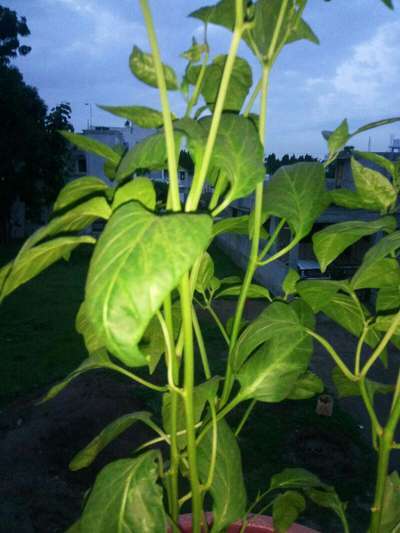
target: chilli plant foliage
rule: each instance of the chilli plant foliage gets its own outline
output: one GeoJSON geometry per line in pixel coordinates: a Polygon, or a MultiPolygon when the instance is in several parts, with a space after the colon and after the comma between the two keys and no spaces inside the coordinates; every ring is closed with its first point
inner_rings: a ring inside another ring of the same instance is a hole
{"type": "MultiPolygon", "coordinates": [[[[400,479],[397,472],[388,473],[390,451],[400,447],[393,439],[400,416],[400,375],[393,387],[369,379],[372,366],[386,362],[389,343],[400,348],[400,269],[397,257],[400,247],[396,200],[400,186],[400,164],[370,153],[355,153],[352,164],[356,190],[340,189],[328,193],[323,163],[306,162],[280,168],[264,186],[267,95],[271,70],[284,46],[302,39],[318,43],[317,37],[302,16],[308,0],[226,0],[197,10],[189,15],[204,23],[204,40],[192,44],[182,55],[188,63],[182,80],[171,67],[163,64],[147,0],[139,0],[149,37],[150,53],[134,47],[128,63],[135,78],[160,92],[161,111],[142,106],[101,106],[107,111],[156,131],[126,152],[74,133],[62,132],[75,146],[104,158],[104,169],[112,185],[92,175],[68,183],[57,198],[52,219],[27,240],[14,260],[0,269],[0,300],[84,242],[94,246],[83,300],[75,323],[88,349],[88,357],[71,375],[51,389],[44,400],[51,399],[80,374],[99,367],[113,370],[162,395],[162,423],[158,425],[150,412],[130,412],[110,424],[71,460],[71,470],[88,467],[107,444],[135,423],[147,424],[155,435],[130,457],[116,461],[102,469],[86,499],[81,517],[69,531],[114,533],[179,531],[179,512],[190,501],[194,533],[210,528],[213,533],[224,531],[232,522],[242,519],[245,532],[248,514],[271,508],[276,531],[285,532],[305,507],[307,500],[332,509],[349,532],[344,507],[334,489],[303,468],[287,469],[275,475],[254,503],[247,502],[237,437],[256,403],[306,399],[323,391],[322,381],[308,369],[315,341],[320,343],[336,363],[333,379],[340,396],[360,395],[371,420],[373,444],[378,453],[376,492],[371,507],[370,533],[398,531],[400,520],[400,479]],[[384,234],[367,252],[352,279],[303,281],[290,269],[278,297],[252,281],[256,270],[284,256],[312,231],[313,224],[330,204],[376,212],[373,222],[354,220],[333,224],[313,234],[314,251],[323,272],[341,252],[365,236],[384,234]],[[243,280],[236,277],[217,279],[208,249],[214,238],[227,231],[248,234],[252,244],[243,280]],[[200,305],[212,315],[227,345],[226,374],[213,377],[197,312],[200,305]],[[315,331],[315,313],[322,312],[359,339],[352,367],[345,363],[332,345],[315,331]],[[228,54],[211,57],[207,40],[207,25],[216,24],[233,32],[228,54]],[[176,166],[181,148],[188,150],[195,166],[188,198],[181,200],[176,166]],[[167,168],[170,173],[166,204],[160,204],[150,179],[140,175],[140,170],[167,168]],[[234,200],[255,193],[254,208],[250,216],[234,218],[220,216],[234,200]],[[237,296],[236,313],[225,325],[215,311],[214,300],[226,296],[237,296]],[[249,324],[242,315],[247,297],[263,298],[266,308],[249,324]],[[380,420],[373,405],[376,393],[394,394],[387,421],[380,420]],[[179,118],[170,111],[168,91],[179,91],[186,103],[186,112],[179,118]],[[238,428],[230,428],[225,418],[242,401],[249,405],[238,428]],[[256,80],[247,61],[238,55],[239,44],[244,41],[259,63],[256,80]],[[107,222],[98,240],[81,232],[98,218],[107,222]],[[373,309],[361,304],[359,291],[368,288],[377,292],[373,309]],[[279,232],[288,226],[291,237],[288,244],[279,249],[279,232]],[[157,367],[165,368],[166,383],[161,385],[152,376],[157,367]],[[206,181],[213,191],[206,203],[201,197],[206,181]],[[205,507],[213,512],[212,525],[205,523],[205,507]],[[199,357],[201,372],[195,375],[195,357],[199,357]],[[370,160],[384,173],[365,166],[370,160]],[[273,230],[268,234],[263,227],[270,220],[273,230]]],[[[371,123],[351,133],[346,119],[333,132],[326,132],[330,164],[353,135],[400,119],[394,118],[371,123]]]]}

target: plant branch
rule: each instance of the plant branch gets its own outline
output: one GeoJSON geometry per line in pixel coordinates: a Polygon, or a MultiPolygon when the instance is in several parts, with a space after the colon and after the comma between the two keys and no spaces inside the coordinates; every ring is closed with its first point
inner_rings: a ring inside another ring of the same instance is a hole
{"type": "Polygon", "coordinates": [[[366,376],[368,372],[375,362],[380,356],[392,337],[395,333],[396,329],[400,326],[400,310],[395,316],[389,328],[374,351],[371,355],[367,362],[364,366],[361,372],[361,376],[366,376]]]}
{"type": "Polygon", "coordinates": [[[208,301],[205,307],[205,308],[210,314],[214,320],[228,346],[229,346],[230,340],[225,328],[222,323],[218,316],[214,310],[209,302],[208,301]]]}
{"type": "Polygon", "coordinates": [[[206,349],[201,329],[195,309],[193,305],[192,310],[192,315],[193,325],[195,333],[200,354],[204,371],[205,376],[207,380],[211,379],[211,372],[209,366],[208,358],[206,349]]]}
{"type": "Polygon", "coordinates": [[[235,436],[237,437],[244,426],[257,402],[257,400],[253,399],[250,403],[245,412],[240,422],[235,431],[235,436]]]}
{"type": "Polygon", "coordinates": [[[185,113],[185,117],[189,117],[193,107],[197,102],[200,94],[203,81],[208,61],[209,55],[208,51],[204,55],[199,75],[196,81],[196,84],[191,97],[188,103],[187,108],[185,113]]]}
{"type": "Polygon", "coordinates": [[[128,377],[132,380],[155,391],[160,392],[167,392],[169,387],[163,386],[159,386],[152,383],[129,371],[112,363],[106,363],[105,367],[113,370],[119,373],[128,377]]]}

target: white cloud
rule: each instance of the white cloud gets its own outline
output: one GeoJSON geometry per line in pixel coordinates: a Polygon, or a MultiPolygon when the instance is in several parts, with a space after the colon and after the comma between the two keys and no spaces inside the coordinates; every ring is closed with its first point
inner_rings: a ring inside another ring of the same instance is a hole
{"type": "Polygon", "coordinates": [[[310,91],[317,92],[318,107],[317,112],[325,116],[336,116],[340,114],[353,113],[358,116],[376,116],[380,113],[389,114],[394,114],[400,103],[400,94],[398,87],[400,80],[400,20],[379,26],[371,39],[360,43],[353,47],[349,57],[340,63],[336,68],[333,76],[326,78],[312,78],[307,80],[307,86],[310,91]]]}

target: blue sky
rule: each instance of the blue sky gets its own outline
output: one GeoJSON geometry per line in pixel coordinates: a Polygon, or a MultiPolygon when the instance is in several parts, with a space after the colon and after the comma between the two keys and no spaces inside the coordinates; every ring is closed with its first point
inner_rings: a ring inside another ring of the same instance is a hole
{"type": "MultiPolygon", "coordinates": [[[[395,0],[396,10],[390,11],[378,0],[310,0],[304,16],[321,40],[320,47],[304,41],[287,46],[274,68],[270,94],[266,150],[280,155],[287,152],[299,154],[307,152],[322,157],[325,152],[325,144],[320,133],[322,129],[333,129],[346,116],[352,130],[367,122],[400,114],[400,3],[395,0]]],[[[32,46],[32,53],[16,61],[27,82],[35,86],[49,107],[66,100],[72,104],[74,126],[78,132],[87,125],[89,109],[85,102],[93,103],[93,125],[122,125],[123,121],[96,108],[95,104],[128,105],[138,104],[159,107],[158,93],[133,78],[128,69],[128,57],[134,43],[148,51],[147,37],[137,0],[0,0],[3,4],[26,16],[32,35],[23,42],[32,46]]],[[[163,60],[182,74],[186,63],[178,55],[190,45],[192,35],[201,36],[201,28],[197,20],[185,18],[187,13],[207,3],[199,0],[150,0],[159,37],[163,60]]],[[[392,135],[400,138],[400,125],[395,124],[375,130],[354,140],[354,144],[360,149],[367,150],[369,134],[373,151],[386,150],[392,135]]],[[[224,53],[229,45],[230,33],[224,29],[213,26],[209,33],[212,54],[224,53]]],[[[172,106],[177,114],[184,109],[178,93],[170,93],[172,106]]],[[[247,58],[253,67],[257,68],[246,46],[242,44],[239,55],[247,58]]]]}

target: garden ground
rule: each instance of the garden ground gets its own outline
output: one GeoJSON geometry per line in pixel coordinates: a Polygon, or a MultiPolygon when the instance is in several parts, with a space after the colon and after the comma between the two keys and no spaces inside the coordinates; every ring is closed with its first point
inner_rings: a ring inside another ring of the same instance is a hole
{"type": "MultiPolygon", "coordinates": [[[[60,395],[48,403],[38,406],[35,401],[46,391],[47,387],[75,368],[85,356],[84,344],[74,330],[74,318],[80,304],[90,250],[82,249],[73,254],[69,263],[59,263],[8,298],[0,309],[0,340],[2,364],[0,398],[0,533],[52,533],[64,531],[79,516],[83,494],[91,485],[99,469],[111,460],[131,454],[137,446],[151,436],[141,425],[128,431],[108,447],[91,467],[81,472],[70,472],[67,466],[73,455],[113,419],[128,412],[145,409],[158,412],[158,397],[120,377],[101,370],[79,377],[60,395]]],[[[325,482],[335,485],[342,499],[349,502],[348,508],[352,533],[365,533],[373,480],[374,455],[368,444],[368,429],[355,400],[335,404],[333,417],[322,417],[315,414],[316,399],[303,402],[285,402],[278,404],[258,404],[252,417],[239,436],[250,501],[267,486],[271,475],[286,467],[302,466],[316,472],[325,482]],[[349,415],[349,411],[355,413],[356,421],[349,415]]],[[[215,370],[221,369],[225,353],[224,342],[208,316],[201,311],[200,315],[215,370]]],[[[325,533],[335,533],[341,530],[339,523],[330,512],[310,506],[304,519],[305,523],[325,533]]],[[[351,353],[353,342],[330,323],[321,322],[319,326],[342,354],[351,353]]],[[[316,347],[312,368],[331,386],[329,376],[332,364],[322,350],[316,347]]],[[[237,274],[237,269],[217,248],[213,250],[218,276],[237,274]]],[[[224,321],[233,313],[233,302],[221,301],[216,309],[224,321]]],[[[0,266],[16,253],[15,247],[0,250],[0,266]]],[[[261,308],[259,302],[248,302],[246,312],[248,317],[254,317],[261,308]]],[[[246,405],[228,418],[231,426],[237,425],[246,405]]]]}

